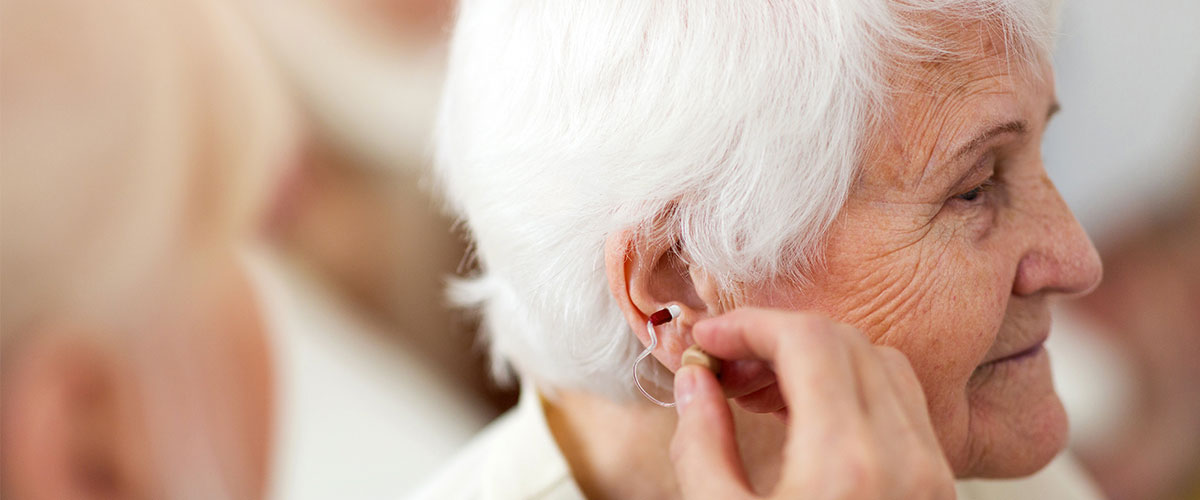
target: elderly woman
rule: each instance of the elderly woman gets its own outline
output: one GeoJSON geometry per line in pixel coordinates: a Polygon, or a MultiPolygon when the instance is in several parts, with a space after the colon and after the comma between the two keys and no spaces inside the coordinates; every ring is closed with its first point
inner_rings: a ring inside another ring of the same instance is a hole
{"type": "Polygon", "coordinates": [[[481,410],[389,341],[300,265],[260,246],[263,223],[289,217],[296,164],[305,161],[296,110],[238,3],[225,0],[4,0],[0,2],[0,156],[0,213],[4,214],[0,246],[0,498],[39,499],[112,498],[179,499],[258,499],[401,498],[440,460],[446,458],[482,424],[481,410]],[[426,404],[415,410],[406,403],[415,396],[426,404]]]}
{"type": "MultiPolygon", "coordinates": [[[[1053,5],[1034,0],[794,1],[779,2],[465,2],[458,16],[438,137],[439,172],[449,198],[474,237],[481,273],[453,289],[458,301],[480,308],[498,373],[516,372],[525,384],[521,406],[496,424],[425,490],[429,498],[732,498],[761,494],[808,498],[946,498],[954,496],[953,477],[1013,478],[1044,469],[1065,445],[1066,421],[1042,346],[1049,327],[1048,302],[1057,296],[1085,293],[1097,284],[1102,270],[1095,250],[1050,182],[1039,155],[1040,138],[1057,106],[1048,54],[1054,25],[1053,5]],[[725,362],[718,378],[698,367],[681,368],[683,351],[694,343],[725,362]],[[636,378],[656,399],[671,400],[672,371],[679,416],[638,396],[636,378]],[[669,307],[675,319],[652,329],[647,320],[669,307]],[[635,359],[644,348],[653,355],[636,370],[635,359]]],[[[1038,498],[1087,497],[1089,485],[1066,468],[1029,482],[1038,498]]],[[[960,485],[960,496],[997,494],[991,484],[960,485]]]]}

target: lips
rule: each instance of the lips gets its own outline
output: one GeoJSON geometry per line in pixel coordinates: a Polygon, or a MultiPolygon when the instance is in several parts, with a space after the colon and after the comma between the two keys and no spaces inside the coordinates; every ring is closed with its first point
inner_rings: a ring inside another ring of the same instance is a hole
{"type": "Polygon", "coordinates": [[[997,356],[991,356],[980,365],[980,367],[1004,362],[1015,361],[1036,355],[1042,350],[1049,333],[1047,330],[1036,337],[1034,341],[1026,343],[1016,348],[1003,351],[997,356]]]}

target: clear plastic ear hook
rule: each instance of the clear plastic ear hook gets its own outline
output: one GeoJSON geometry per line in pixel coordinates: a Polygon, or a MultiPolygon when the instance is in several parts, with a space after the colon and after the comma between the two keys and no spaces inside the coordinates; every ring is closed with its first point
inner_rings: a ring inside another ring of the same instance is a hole
{"type": "Polygon", "coordinates": [[[658,311],[651,315],[647,322],[646,326],[650,339],[650,343],[639,355],[636,359],[633,365],[633,378],[637,387],[644,397],[658,405],[667,408],[671,408],[675,406],[674,402],[664,402],[654,397],[645,390],[638,376],[638,370],[640,363],[656,349],[658,342],[655,327],[671,321],[679,316],[682,312],[680,306],[672,304],[666,308],[658,311]]]}

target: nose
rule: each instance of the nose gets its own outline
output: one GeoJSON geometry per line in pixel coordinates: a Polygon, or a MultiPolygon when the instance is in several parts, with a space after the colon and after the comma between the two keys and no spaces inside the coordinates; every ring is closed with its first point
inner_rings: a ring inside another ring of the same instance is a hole
{"type": "Polygon", "coordinates": [[[1102,275],[1102,263],[1095,247],[1048,177],[1043,172],[1041,196],[1035,197],[1036,203],[1025,211],[1029,216],[1025,230],[1029,231],[1027,250],[1019,262],[1013,292],[1018,295],[1030,295],[1038,293],[1053,293],[1071,296],[1081,296],[1091,292],[1100,283],[1102,275]]]}

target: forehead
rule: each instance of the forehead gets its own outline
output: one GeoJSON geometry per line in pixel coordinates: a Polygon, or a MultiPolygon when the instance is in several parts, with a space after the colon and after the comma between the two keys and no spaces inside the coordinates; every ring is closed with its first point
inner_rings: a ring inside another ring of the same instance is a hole
{"type": "Polygon", "coordinates": [[[1005,37],[980,25],[965,28],[952,39],[953,52],[899,64],[891,79],[893,91],[886,106],[889,112],[878,117],[868,145],[861,180],[883,182],[893,186],[914,187],[938,164],[949,161],[956,148],[970,134],[986,124],[1022,119],[1032,124],[1043,122],[1045,109],[1053,100],[1053,83],[1047,61],[1015,55],[1003,41],[1005,37]]]}

